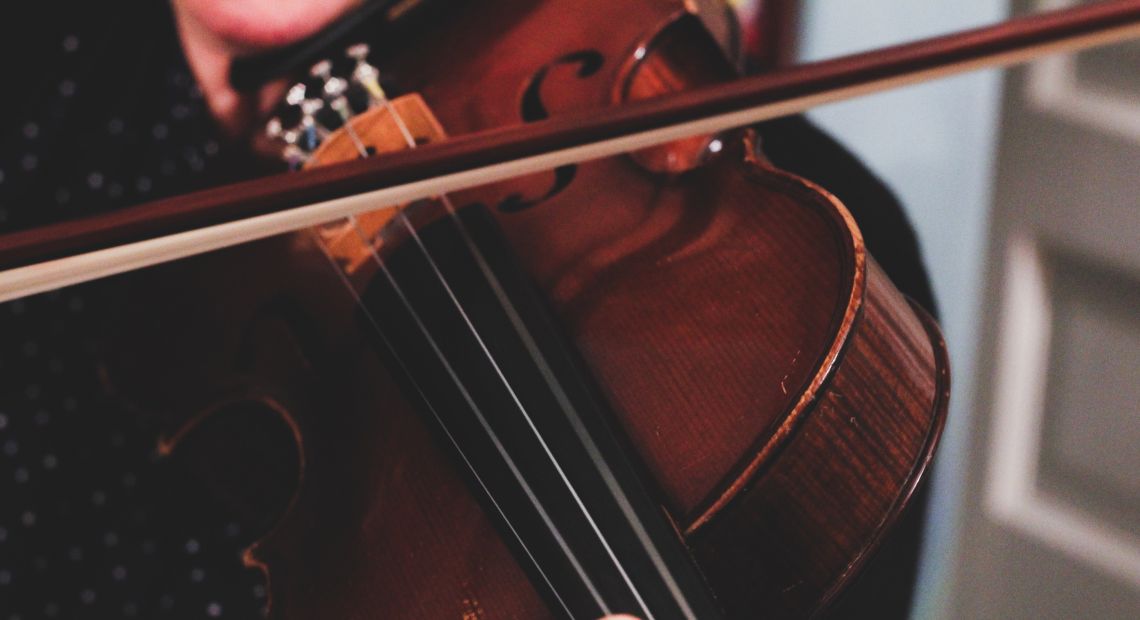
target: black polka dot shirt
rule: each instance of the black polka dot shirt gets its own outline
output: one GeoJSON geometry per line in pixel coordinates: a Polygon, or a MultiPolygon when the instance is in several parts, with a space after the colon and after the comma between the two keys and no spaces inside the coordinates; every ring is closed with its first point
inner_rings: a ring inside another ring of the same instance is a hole
{"type": "MultiPolygon", "coordinates": [[[[105,393],[97,370],[101,342],[97,322],[104,290],[97,282],[0,305],[0,620],[51,618],[259,618],[264,612],[267,594],[261,573],[243,566],[239,555],[255,534],[225,512],[191,478],[156,456],[156,436],[105,393]]],[[[5,16],[3,36],[7,87],[0,119],[0,231],[10,231],[113,209],[240,178],[251,169],[219,136],[182,57],[166,2],[149,0],[85,3],[47,1],[5,16]]]]}

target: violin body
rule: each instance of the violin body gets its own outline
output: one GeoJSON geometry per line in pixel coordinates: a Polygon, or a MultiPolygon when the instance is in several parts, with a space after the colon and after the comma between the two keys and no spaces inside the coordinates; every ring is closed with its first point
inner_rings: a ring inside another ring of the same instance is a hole
{"type": "MultiPolygon", "coordinates": [[[[628,156],[589,162],[452,194],[457,209],[493,223],[499,239],[571,350],[613,429],[726,617],[804,617],[820,613],[846,586],[898,521],[932,457],[944,419],[949,388],[946,352],[933,320],[901,296],[867,252],[845,207],[821,187],[770,166],[750,132],[696,139],[628,156]]],[[[267,574],[273,617],[535,618],[553,615],[551,605],[440,439],[402,377],[312,236],[300,232],[116,278],[123,302],[107,319],[111,346],[104,373],[110,390],[167,431],[165,450],[176,452],[202,442],[213,420],[237,409],[258,408],[267,424],[284,424],[295,441],[297,468],[275,524],[245,557],[267,574]]],[[[733,68],[687,3],[658,0],[553,1],[464,3],[423,34],[376,60],[400,93],[418,93],[449,136],[537,119],[564,111],[600,108],[733,76],[733,68]]],[[[265,457],[238,449],[226,454],[202,448],[202,459],[218,459],[237,468],[265,457]]],[[[413,242],[403,236],[383,248],[394,269],[413,242]]],[[[448,222],[426,206],[420,221],[426,237],[448,222]]],[[[234,471],[215,465],[208,468],[220,490],[234,471]]],[[[413,376],[419,386],[444,379],[413,376]]],[[[364,296],[392,296],[364,288],[364,296]]]]}

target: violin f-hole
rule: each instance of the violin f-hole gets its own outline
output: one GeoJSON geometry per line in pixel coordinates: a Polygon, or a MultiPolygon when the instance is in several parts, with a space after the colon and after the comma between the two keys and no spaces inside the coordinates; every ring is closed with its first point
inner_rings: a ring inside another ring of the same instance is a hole
{"type": "MultiPolygon", "coordinates": [[[[598,73],[604,63],[604,58],[599,52],[592,50],[582,50],[567,54],[543,66],[532,75],[523,91],[520,107],[521,118],[526,122],[532,122],[549,118],[549,112],[542,99],[541,90],[549,72],[555,66],[565,64],[578,64],[576,76],[582,80],[598,73]]],[[[571,164],[554,168],[554,182],[546,192],[537,198],[527,198],[518,193],[510,194],[497,205],[498,210],[505,212],[517,212],[536,206],[560,193],[574,181],[578,166],[571,164]]]]}

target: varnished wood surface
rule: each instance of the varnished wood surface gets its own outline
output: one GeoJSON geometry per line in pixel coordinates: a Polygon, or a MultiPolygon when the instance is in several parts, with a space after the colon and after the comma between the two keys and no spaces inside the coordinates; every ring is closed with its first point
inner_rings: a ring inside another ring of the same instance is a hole
{"type": "MultiPolygon", "coordinates": [[[[246,554],[246,563],[265,570],[272,618],[416,619],[421,618],[546,618],[549,613],[452,462],[440,451],[436,439],[411,407],[354,318],[354,303],[318,250],[303,238],[277,238],[118,278],[108,288],[119,301],[106,318],[108,333],[101,334],[109,349],[104,371],[111,394],[129,402],[147,424],[194,438],[202,421],[199,415],[222,401],[272,404],[296,433],[302,472],[292,499],[268,535],[246,554]]],[[[234,468],[266,457],[250,451],[232,458],[234,468]]],[[[203,449],[201,458],[215,460],[222,455],[203,449]]],[[[218,476],[236,475],[223,469],[218,476]]]]}
{"type": "Polygon", "coordinates": [[[688,538],[700,565],[710,569],[708,576],[730,617],[748,617],[752,610],[762,607],[770,618],[802,618],[821,614],[871,557],[902,513],[930,463],[944,423],[949,395],[949,371],[944,343],[929,317],[907,311],[907,304],[872,261],[869,271],[866,304],[850,342],[832,377],[779,456],[749,480],[736,500],[688,538]],[[832,533],[827,539],[815,535],[819,527],[832,533]]]}
{"type": "MultiPolygon", "coordinates": [[[[839,234],[841,218],[824,194],[803,205],[782,194],[787,179],[759,168],[734,180],[727,166],[709,172],[706,184],[666,191],[634,226],[576,259],[581,266],[539,281],[612,404],[619,424],[641,457],[710,586],[731,617],[800,617],[822,606],[861,565],[901,510],[931,455],[944,414],[945,370],[941,347],[871,262],[867,278],[860,277],[857,238],[839,234]],[[710,203],[709,188],[720,186],[741,197],[736,204],[710,203]],[[765,262],[777,256],[789,262],[778,271],[765,262]],[[680,281],[697,300],[678,297],[680,281]],[[769,444],[768,460],[749,467],[769,444]],[[829,274],[812,261],[832,265],[829,274]]],[[[272,533],[248,557],[268,570],[275,618],[343,617],[544,617],[548,613],[487,518],[366,343],[361,322],[351,320],[351,298],[304,239],[277,239],[123,277],[123,309],[114,319],[121,356],[109,362],[109,381],[148,415],[166,411],[168,428],[180,428],[214,394],[232,395],[237,384],[248,398],[279,402],[297,427],[305,468],[294,501],[272,533]],[[175,337],[162,335],[169,324],[181,326],[175,337]],[[307,329],[296,317],[321,318],[307,329]]],[[[507,232],[522,237],[535,232],[512,225],[507,232]]],[[[633,167],[628,160],[600,164],[633,167]]]]}
{"type": "MultiPolygon", "coordinates": [[[[669,518],[690,549],[711,590],[730,617],[798,617],[823,608],[889,531],[930,459],[945,411],[945,350],[868,257],[846,211],[824,190],[767,166],[740,135],[731,135],[718,157],[681,176],[655,174],[626,156],[584,163],[561,190],[545,196],[555,176],[546,172],[452,195],[455,205],[485,204],[580,356],[669,518]]],[[[115,351],[107,361],[108,382],[145,415],[163,416],[171,431],[183,428],[213,399],[241,394],[278,403],[296,434],[304,463],[295,498],[276,527],[247,557],[267,571],[275,618],[544,617],[549,611],[495,529],[369,342],[368,324],[353,316],[352,299],[304,234],[270,240],[121,277],[123,309],[107,319],[115,351]]],[[[448,49],[428,41],[391,61],[393,74],[422,95],[446,131],[461,134],[520,122],[520,101],[545,65],[540,102],[553,117],[608,106],[636,48],[676,21],[679,5],[648,0],[606,0],[594,8],[621,31],[549,30],[577,14],[580,4],[557,2],[495,5],[497,31],[478,33],[461,16],[439,27],[448,49]],[[566,50],[592,50],[605,62],[584,77],[577,62],[558,62],[566,50]],[[468,84],[447,84],[453,58],[463,58],[468,84]]],[[[699,37],[683,42],[707,53],[714,41],[699,37]]],[[[372,170],[368,161],[335,169],[372,170]]],[[[660,58],[684,56],[672,48],[660,58]]]]}
{"type": "MultiPolygon", "coordinates": [[[[0,267],[8,268],[275,211],[558,149],[581,145],[627,133],[643,131],[717,114],[903,75],[946,64],[961,63],[1014,50],[1140,23],[1140,1],[1120,1],[1077,7],[1064,12],[1036,15],[973,31],[797,67],[780,72],[600,112],[595,108],[565,113],[547,120],[520,125],[516,121],[398,156],[370,161],[349,162],[296,175],[282,176],[231,185],[91,217],[0,236],[0,267]]],[[[493,32],[497,24],[510,24],[517,18],[490,11],[471,24],[470,32],[493,32]]],[[[526,5],[496,4],[521,16],[528,13],[526,5]]],[[[449,45],[437,47],[443,55],[464,37],[460,31],[449,45]]],[[[503,48],[501,59],[520,52],[503,48]]],[[[431,51],[411,46],[431,59],[431,51]]],[[[620,26],[627,21],[616,20],[609,26],[620,26]]]]}

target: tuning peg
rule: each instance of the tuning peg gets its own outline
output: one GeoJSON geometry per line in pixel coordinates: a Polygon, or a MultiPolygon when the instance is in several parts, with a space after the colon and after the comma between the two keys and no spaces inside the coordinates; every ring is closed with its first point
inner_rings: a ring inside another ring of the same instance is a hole
{"type": "Polygon", "coordinates": [[[296,127],[282,132],[281,139],[288,145],[298,145],[300,141],[301,131],[300,127],[296,127]]]}
{"type": "Polygon", "coordinates": [[[305,150],[312,153],[328,135],[329,131],[316,120],[315,116],[324,106],[324,102],[320,99],[305,99],[300,103],[301,115],[299,145],[305,150]]]}
{"type": "Polygon", "coordinates": [[[329,59],[325,59],[314,64],[310,69],[310,75],[321,78],[321,79],[326,81],[331,77],[332,63],[329,59]]]}
{"type": "Polygon", "coordinates": [[[313,65],[310,70],[310,74],[314,77],[321,79],[324,85],[324,94],[329,97],[334,98],[342,95],[347,88],[347,83],[344,79],[332,76],[332,62],[326,59],[319,62],[313,65]]]}
{"type": "Polygon", "coordinates": [[[300,140],[301,130],[300,126],[285,130],[280,117],[273,117],[266,123],[265,130],[265,136],[271,140],[279,140],[287,145],[298,145],[300,140]]]}
{"type": "Polygon", "coordinates": [[[381,104],[387,100],[387,96],[380,84],[380,71],[366,61],[370,50],[368,44],[360,43],[347,48],[346,55],[357,62],[352,74],[353,81],[363,87],[368,93],[373,104],[381,104]]]}
{"type": "Polygon", "coordinates": [[[366,43],[361,42],[350,46],[345,50],[346,56],[359,62],[366,61],[370,51],[370,46],[366,43]]]}
{"type": "Polygon", "coordinates": [[[285,98],[286,102],[290,105],[299,106],[305,101],[306,87],[304,83],[296,83],[288,91],[285,98]]]}
{"type": "Polygon", "coordinates": [[[289,144],[282,150],[282,157],[288,164],[290,168],[295,170],[301,168],[307,161],[309,157],[301,148],[294,144],[289,144]]]}
{"type": "Polygon", "coordinates": [[[284,131],[281,119],[278,117],[272,117],[267,123],[265,127],[265,133],[268,138],[272,140],[281,139],[284,137],[284,131]]]}
{"type": "Polygon", "coordinates": [[[325,103],[322,99],[316,98],[302,100],[300,107],[302,114],[302,119],[307,117],[312,118],[325,106],[325,103]]]}
{"type": "Polygon", "coordinates": [[[324,102],[319,98],[306,98],[306,85],[298,82],[288,90],[285,98],[286,103],[300,111],[300,120],[297,126],[286,129],[280,116],[274,116],[265,124],[265,135],[272,140],[281,140],[285,145],[281,153],[282,158],[293,168],[299,168],[328,135],[329,131],[317,121],[316,115],[324,106],[324,102]]]}

